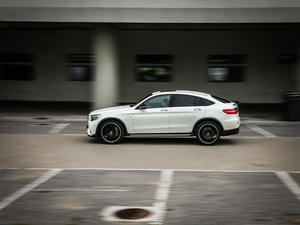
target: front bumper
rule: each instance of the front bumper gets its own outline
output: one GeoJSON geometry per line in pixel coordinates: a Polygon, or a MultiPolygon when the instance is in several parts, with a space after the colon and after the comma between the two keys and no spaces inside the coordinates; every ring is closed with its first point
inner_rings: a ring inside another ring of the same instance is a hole
{"type": "Polygon", "coordinates": [[[89,125],[86,125],[86,131],[88,136],[91,137],[96,138],[96,135],[92,133],[91,129],[90,129],[89,125]]]}

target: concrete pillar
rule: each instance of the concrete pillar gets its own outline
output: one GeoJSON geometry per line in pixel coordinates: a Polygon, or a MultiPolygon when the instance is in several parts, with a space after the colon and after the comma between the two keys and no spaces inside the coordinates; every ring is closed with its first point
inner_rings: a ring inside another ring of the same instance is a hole
{"type": "MultiPolygon", "coordinates": [[[[300,63],[299,61],[297,65],[297,69],[296,72],[297,70],[295,77],[292,79],[294,79],[293,83],[294,81],[294,90],[298,92],[300,92],[300,63]]],[[[300,59],[299,60],[300,62],[300,59]]]]}
{"type": "Polygon", "coordinates": [[[116,35],[114,30],[109,28],[97,28],[94,34],[93,51],[95,56],[94,77],[94,82],[92,82],[92,99],[93,103],[92,106],[92,110],[101,108],[114,106],[117,104],[118,92],[119,89],[118,84],[118,51],[117,44],[116,35]]]}
{"type": "Polygon", "coordinates": [[[294,70],[292,76],[293,87],[293,91],[295,91],[300,92],[300,35],[298,32],[298,43],[297,47],[298,53],[298,63],[295,65],[294,70]]]}

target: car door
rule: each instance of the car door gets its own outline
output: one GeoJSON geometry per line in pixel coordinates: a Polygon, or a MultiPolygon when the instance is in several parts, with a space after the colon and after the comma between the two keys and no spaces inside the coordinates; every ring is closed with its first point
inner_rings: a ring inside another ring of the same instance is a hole
{"type": "Polygon", "coordinates": [[[133,115],[133,119],[134,133],[169,133],[169,125],[170,109],[169,105],[171,97],[171,95],[159,95],[161,96],[156,96],[149,99],[140,104],[134,111],[133,115]]]}
{"type": "Polygon", "coordinates": [[[194,125],[199,119],[203,118],[206,108],[203,103],[201,98],[199,97],[188,95],[177,94],[173,95],[171,111],[170,118],[170,133],[191,133],[194,125]]]}

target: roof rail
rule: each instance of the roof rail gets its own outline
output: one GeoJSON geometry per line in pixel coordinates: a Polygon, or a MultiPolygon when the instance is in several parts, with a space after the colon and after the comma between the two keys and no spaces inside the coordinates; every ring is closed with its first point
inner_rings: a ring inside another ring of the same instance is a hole
{"type": "Polygon", "coordinates": [[[164,90],[162,91],[159,92],[165,92],[178,91],[176,90],[164,90]]]}

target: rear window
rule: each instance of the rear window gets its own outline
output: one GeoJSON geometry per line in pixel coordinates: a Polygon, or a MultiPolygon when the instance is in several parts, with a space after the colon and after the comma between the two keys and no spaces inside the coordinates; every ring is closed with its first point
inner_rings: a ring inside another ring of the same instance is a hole
{"type": "Polygon", "coordinates": [[[225,99],[215,96],[212,95],[213,98],[223,103],[230,103],[231,101],[225,99]]]}

